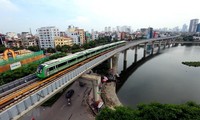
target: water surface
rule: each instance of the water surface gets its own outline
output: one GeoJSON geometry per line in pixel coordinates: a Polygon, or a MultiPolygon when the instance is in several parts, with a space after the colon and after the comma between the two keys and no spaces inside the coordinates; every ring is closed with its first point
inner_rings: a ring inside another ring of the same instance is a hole
{"type": "MultiPolygon", "coordinates": [[[[183,61],[200,61],[200,46],[179,46],[177,47],[172,47],[161,52],[163,53],[148,61],[138,68],[127,80],[117,93],[120,100],[123,104],[131,107],[135,107],[139,103],[148,103],[152,102],[169,103],[175,103],[173,104],[183,103],[187,101],[194,101],[200,104],[200,67],[189,67],[180,63],[183,61]]],[[[128,66],[131,65],[134,59],[133,54],[135,50],[128,50],[128,66]]],[[[120,54],[118,71],[121,71],[123,67],[122,66],[123,54],[120,54]]],[[[139,59],[142,57],[143,49],[139,49],[139,59]]]]}

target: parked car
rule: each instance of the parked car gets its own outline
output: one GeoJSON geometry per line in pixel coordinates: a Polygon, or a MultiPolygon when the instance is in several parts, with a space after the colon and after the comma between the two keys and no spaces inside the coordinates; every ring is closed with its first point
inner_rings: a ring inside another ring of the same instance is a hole
{"type": "Polygon", "coordinates": [[[67,99],[72,98],[70,97],[74,94],[74,90],[73,89],[69,89],[71,90],[67,91],[66,96],[67,99]]]}

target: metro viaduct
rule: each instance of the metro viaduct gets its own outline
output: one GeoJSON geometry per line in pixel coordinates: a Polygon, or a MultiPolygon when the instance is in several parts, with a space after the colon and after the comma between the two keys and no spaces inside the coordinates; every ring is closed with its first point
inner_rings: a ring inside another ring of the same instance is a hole
{"type": "MultiPolygon", "coordinates": [[[[180,36],[172,36],[170,37],[161,38],[149,39],[132,41],[123,46],[113,50],[94,59],[78,67],[62,76],[58,78],[52,83],[36,91],[30,95],[22,99],[21,100],[21,101],[14,104],[13,104],[0,113],[0,120],[8,120],[17,119],[19,118],[37,106],[40,105],[57,93],[62,90],[71,83],[75,81],[78,78],[82,76],[87,78],[87,75],[82,75],[87,71],[91,69],[105,61],[105,60],[110,59],[110,68],[113,69],[113,73],[115,74],[117,73],[118,53],[123,52],[124,52],[124,69],[126,69],[127,65],[127,50],[130,49],[135,49],[135,55],[134,62],[137,62],[137,54],[138,46],[143,43],[144,47],[143,58],[147,57],[146,56],[147,50],[147,45],[151,44],[151,54],[155,53],[154,52],[155,44],[159,45],[158,46],[158,52],[160,51],[161,47],[161,45],[164,45],[164,49],[166,46],[170,47],[170,45],[175,45],[176,41],[179,40],[180,36]]],[[[93,86],[94,90],[93,93],[97,93],[94,96],[94,100],[97,101],[99,100],[98,94],[99,78],[96,80],[92,80],[94,81],[93,86]]],[[[91,79],[92,77],[88,78],[91,79]]]]}

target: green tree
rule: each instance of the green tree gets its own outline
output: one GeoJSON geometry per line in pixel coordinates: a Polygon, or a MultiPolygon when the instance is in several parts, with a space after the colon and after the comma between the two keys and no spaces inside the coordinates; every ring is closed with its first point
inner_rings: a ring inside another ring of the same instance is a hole
{"type": "Polygon", "coordinates": [[[38,46],[30,46],[29,45],[28,50],[34,51],[35,52],[40,50],[38,46]]]}
{"type": "Polygon", "coordinates": [[[90,47],[88,43],[85,43],[81,46],[85,49],[89,49],[90,47]]]}
{"type": "Polygon", "coordinates": [[[7,48],[3,45],[0,45],[0,53],[3,53],[6,49],[7,48]]]}
{"type": "Polygon", "coordinates": [[[71,47],[71,50],[75,50],[80,49],[80,46],[76,44],[72,44],[74,45],[71,47]]]}
{"type": "Polygon", "coordinates": [[[182,36],[184,41],[193,41],[193,36],[191,35],[184,35],[182,36]]]}
{"type": "Polygon", "coordinates": [[[61,51],[62,47],[59,45],[57,45],[56,48],[57,51],[61,51]]]}
{"type": "Polygon", "coordinates": [[[66,53],[70,52],[71,48],[69,45],[63,45],[61,48],[61,52],[65,52],[66,53]]]}
{"type": "Polygon", "coordinates": [[[115,107],[115,110],[109,109],[110,108],[105,108],[101,111],[99,115],[97,115],[96,120],[199,120],[200,118],[200,105],[197,104],[193,102],[186,102],[188,103],[178,105],[170,104],[151,103],[149,104],[141,104],[137,106],[137,109],[133,109],[125,107],[115,107]]]}
{"type": "Polygon", "coordinates": [[[96,47],[96,45],[95,41],[90,41],[88,44],[90,48],[96,47]]]}
{"type": "Polygon", "coordinates": [[[49,47],[48,49],[47,47],[47,52],[50,53],[55,53],[57,51],[53,48],[49,47]]]}

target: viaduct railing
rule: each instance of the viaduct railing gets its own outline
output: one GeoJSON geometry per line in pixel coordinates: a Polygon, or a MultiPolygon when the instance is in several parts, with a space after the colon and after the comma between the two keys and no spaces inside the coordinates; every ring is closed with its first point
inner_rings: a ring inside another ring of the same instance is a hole
{"type": "Polygon", "coordinates": [[[144,40],[133,42],[130,43],[125,46],[121,47],[103,55],[81,66],[66,74],[59,78],[57,78],[57,80],[49,85],[41,89],[29,96],[24,99],[22,99],[22,101],[15,104],[11,107],[7,108],[7,109],[0,113],[0,120],[6,120],[17,119],[19,118],[35,107],[41,104],[47,100],[74,81],[84,73],[89,70],[93,68],[111,57],[117,53],[118,53],[127,49],[128,49],[133,46],[144,43],[156,41],[165,40],[176,38],[179,36],[175,36],[173,37],[162,38],[154,39],[144,40]]]}

